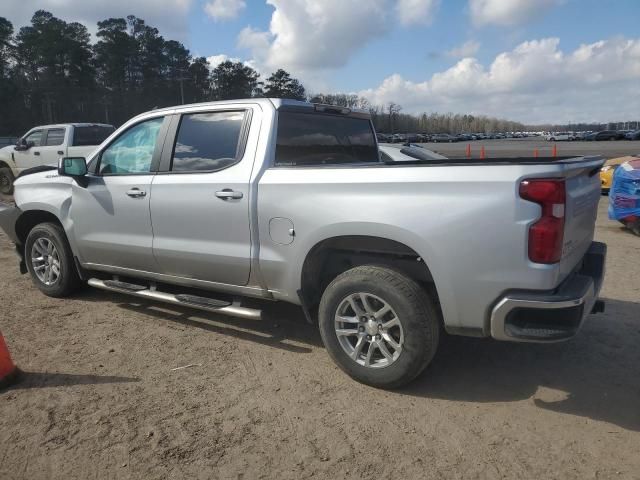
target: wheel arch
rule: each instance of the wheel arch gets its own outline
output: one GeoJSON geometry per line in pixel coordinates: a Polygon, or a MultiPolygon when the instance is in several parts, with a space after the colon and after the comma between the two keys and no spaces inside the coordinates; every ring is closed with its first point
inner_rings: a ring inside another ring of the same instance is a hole
{"type": "Polygon", "coordinates": [[[312,307],[316,306],[319,302],[323,292],[332,280],[345,271],[355,267],[368,264],[377,265],[383,265],[401,271],[424,286],[434,297],[435,302],[439,302],[434,277],[431,270],[423,257],[414,249],[402,242],[381,236],[369,235],[341,235],[329,237],[317,242],[307,253],[302,264],[300,275],[300,285],[301,293],[307,306],[312,307]]]}
{"type": "Polygon", "coordinates": [[[42,209],[32,209],[30,210],[25,210],[18,218],[15,223],[15,231],[17,240],[16,247],[20,255],[21,260],[20,265],[20,269],[21,273],[26,273],[25,254],[24,250],[27,237],[32,229],[37,225],[44,223],[52,223],[60,227],[65,238],[69,245],[73,258],[73,262],[78,273],[81,279],[85,279],[85,273],[81,267],[75,252],[67,230],[58,216],[50,211],[42,209]]]}
{"type": "Polygon", "coordinates": [[[58,217],[54,214],[45,210],[27,210],[22,213],[16,221],[15,228],[16,235],[21,245],[24,245],[29,232],[37,225],[43,223],[53,223],[58,225],[64,230],[64,226],[58,217]]]}

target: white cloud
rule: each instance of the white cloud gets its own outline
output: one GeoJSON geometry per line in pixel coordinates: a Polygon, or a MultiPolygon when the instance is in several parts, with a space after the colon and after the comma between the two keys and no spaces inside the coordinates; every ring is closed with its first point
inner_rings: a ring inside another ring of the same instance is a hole
{"type": "Polygon", "coordinates": [[[242,29],[237,38],[237,43],[238,47],[261,53],[266,51],[270,48],[271,36],[269,32],[264,32],[253,29],[251,26],[248,26],[242,29]]]}
{"type": "Polygon", "coordinates": [[[240,59],[235,57],[230,57],[225,54],[217,54],[219,55],[214,55],[206,57],[208,63],[211,70],[215,69],[219,64],[229,60],[229,61],[236,62],[240,61],[240,59]]]}
{"type": "Polygon", "coordinates": [[[212,0],[204,5],[204,11],[212,18],[216,20],[229,20],[237,17],[242,10],[246,8],[246,4],[244,0],[212,0]]]}
{"type": "Polygon", "coordinates": [[[464,58],[445,71],[436,73],[423,82],[407,81],[399,73],[386,78],[378,87],[359,92],[373,103],[384,104],[393,101],[401,104],[407,112],[433,111],[486,114],[529,122],[556,122],[605,121],[637,117],[640,107],[640,97],[637,93],[637,86],[640,79],[640,39],[615,38],[581,46],[572,52],[560,51],[557,37],[521,43],[514,50],[499,54],[488,67],[473,58],[464,58]]]}
{"type": "Polygon", "coordinates": [[[396,6],[396,11],[401,24],[406,25],[412,25],[419,24],[428,25],[432,23],[436,11],[441,0],[398,0],[396,6]]]}
{"type": "Polygon", "coordinates": [[[237,57],[231,57],[225,54],[219,54],[206,57],[208,64],[208,66],[211,71],[217,67],[221,63],[226,61],[230,61],[235,63],[240,62],[249,67],[257,71],[261,76],[265,76],[265,72],[261,71],[261,66],[256,63],[253,59],[247,60],[243,60],[237,57]]]}
{"type": "Polygon", "coordinates": [[[475,55],[478,51],[480,47],[480,43],[478,41],[470,40],[461,45],[452,49],[447,51],[447,55],[457,58],[462,58],[471,57],[475,55]]]}
{"type": "Polygon", "coordinates": [[[268,70],[283,67],[294,72],[311,71],[335,68],[345,65],[352,54],[374,38],[383,34],[390,25],[388,10],[391,4],[386,0],[267,0],[275,9],[272,16],[268,32],[254,30],[250,27],[245,28],[238,37],[238,47],[250,49],[254,59],[268,70]]]}
{"type": "Polygon", "coordinates": [[[473,23],[478,26],[491,25],[512,26],[524,23],[536,17],[543,15],[548,10],[561,4],[565,0],[469,0],[469,9],[473,23]]]}
{"type": "Polygon", "coordinates": [[[161,34],[167,38],[186,41],[188,37],[188,26],[187,19],[193,0],[117,0],[101,1],[79,0],[1,0],[2,7],[0,15],[9,19],[14,25],[14,29],[18,31],[20,27],[28,25],[35,11],[43,9],[68,22],[79,22],[85,25],[91,33],[95,33],[97,29],[97,22],[110,18],[134,15],[145,20],[147,24],[158,28],[161,34]]]}

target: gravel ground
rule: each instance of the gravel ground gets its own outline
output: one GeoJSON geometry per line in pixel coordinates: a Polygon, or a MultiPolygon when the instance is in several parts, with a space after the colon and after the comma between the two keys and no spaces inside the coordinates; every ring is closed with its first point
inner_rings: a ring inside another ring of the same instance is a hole
{"type": "Polygon", "coordinates": [[[479,339],[446,337],[432,365],[409,387],[396,392],[379,391],[353,382],[334,366],[323,349],[317,331],[305,323],[299,309],[274,304],[266,321],[254,322],[207,315],[195,311],[141,303],[124,296],[89,290],[67,300],[50,299],[37,292],[27,276],[20,276],[7,238],[0,235],[0,327],[19,366],[26,372],[21,383],[0,393],[0,479],[149,479],[198,478],[204,479],[305,478],[482,478],[637,479],[640,468],[640,282],[640,240],[607,219],[603,197],[596,236],[609,244],[608,273],[602,296],[607,300],[607,313],[591,316],[576,339],[555,345],[511,344],[479,339]]]}

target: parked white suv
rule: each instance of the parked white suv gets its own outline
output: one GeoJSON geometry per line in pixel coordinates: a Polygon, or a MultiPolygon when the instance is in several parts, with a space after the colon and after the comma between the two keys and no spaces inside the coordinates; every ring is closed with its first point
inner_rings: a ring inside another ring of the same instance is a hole
{"type": "Polygon", "coordinates": [[[74,123],[39,126],[30,130],[18,140],[16,144],[0,149],[0,193],[11,194],[13,190],[13,182],[18,175],[26,169],[42,165],[57,164],[59,158],[68,156],[79,157],[88,157],[115,129],[112,125],[87,123],[74,123]]]}

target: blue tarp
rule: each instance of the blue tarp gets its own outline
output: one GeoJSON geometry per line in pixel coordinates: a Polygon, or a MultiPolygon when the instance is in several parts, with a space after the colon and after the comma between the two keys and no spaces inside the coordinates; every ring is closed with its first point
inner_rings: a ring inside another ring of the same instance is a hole
{"type": "Polygon", "coordinates": [[[621,220],[627,217],[634,216],[640,218],[640,160],[634,160],[621,164],[614,172],[612,185],[609,194],[609,218],[615,220],[621,220]]]}

